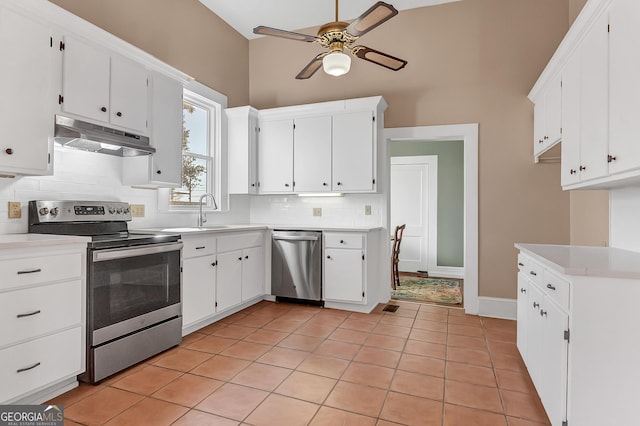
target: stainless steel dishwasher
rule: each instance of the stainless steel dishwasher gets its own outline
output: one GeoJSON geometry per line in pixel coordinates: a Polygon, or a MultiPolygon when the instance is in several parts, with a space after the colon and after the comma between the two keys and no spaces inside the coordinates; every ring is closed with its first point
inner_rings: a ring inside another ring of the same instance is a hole
{"type": "Polygon", "coordinates": [[[295,299],[322,304],[321,284],[322,280],[322,232],[316,231],[304,231],[274,230],[272,238],[272,279],[271,283],[272,293],[279,300],[295,299]]]}

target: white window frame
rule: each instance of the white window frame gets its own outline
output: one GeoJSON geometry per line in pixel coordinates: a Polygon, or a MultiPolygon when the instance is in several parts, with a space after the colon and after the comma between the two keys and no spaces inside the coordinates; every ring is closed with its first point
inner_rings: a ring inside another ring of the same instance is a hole
{"type": "MultiPolygon", "coordinates": [[[[208,212],[227,211],[229,207],[227,181],[227,143],[226,139],[227,131],[227,122],[223,113],[227,106],[227,97],[220,93],[194,80],[186,84],[183,91],[183,100],[209,110],[209,151],[207,156],[183,150],[198,159],[205,159],[207,163],[207,189],[214,195],[219,209],[214,210],[211,200],[207,197],[204,210],[208,212]]],[[[198,204],[184,206],[170,205],[170,188],[160,189],[158,198],[160,210],[174,213],[195,213],[199,208],[198,204]]]]}

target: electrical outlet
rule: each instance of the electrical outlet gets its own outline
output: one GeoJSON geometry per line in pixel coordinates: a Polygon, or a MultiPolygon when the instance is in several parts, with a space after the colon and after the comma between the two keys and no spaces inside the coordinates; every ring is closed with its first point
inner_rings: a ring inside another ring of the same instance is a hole
{"type": "Polygon", "coordinates": [[[145,215],[145,205],[143,204],[130,204],[130,209],[132,217],[144,217],[145,215]]]}
{"type": "Polygon", "coordinates": [[[373,214],[371,212],[371,205],[365,205],[364,208],[364,213],[365,215],[369,215],[373,214]]]}
{"type": "Polygon", "coordinates": [[[19,202],[8,202],[8,218],[21,218],[21,203],[19,202]]]}
{"type": "Polygon", "coordinates": [[[322,216],[322,208],[313,208],[313,216],[322,216]]]}

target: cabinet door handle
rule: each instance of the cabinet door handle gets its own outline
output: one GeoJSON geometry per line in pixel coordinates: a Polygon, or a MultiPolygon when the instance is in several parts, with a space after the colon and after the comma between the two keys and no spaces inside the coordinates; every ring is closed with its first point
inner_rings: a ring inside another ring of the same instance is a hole
{"type": "Polygon", "coordinates": [[[541,310],[540,311],[540,315],[543,316],[547,316],[547,311],[541,310]]]}
{"type": "Polygon", "coordinates": [[[37,310],[32,312],[24,314],[19,314],[15,317],[19,318],[22,318],[32,316],[41,313],[41,310],[37,310]]]}
{"type": "Polygon", "coordinates": [[[518,266],[522,267],[526,266],[522,263],[520,262],[519,261],[518,266]]]}
{"type": "Polygon", "coordinates": [[[534,301],[533,303],[533,307],[536,308],[540,306],[540,304],[534,301]]]}
{"type": "Polygon", "coordinates": [[[344,244],[345,243],[344,240],[340,240],[340,244],[344,244]]]}
{"type": "Polygon", "coordinates": [[[12,148],[7,148],[6,150],[5,148],[5,153],[8,155],[12,155],[14,152],[12,148]]]}
{"type": "Polygon", "coordinates": [[[17,271],[17,274],[20,275],[27,274],[38,273],[42,271],[41,267],[36,269],[28,270],[17,271]]]}
{"type": "Polygon", "coordinates": [[[556,290],[556,287],[549,283],[546,287],[549,289],[554,290],[556,290]]]}
{"type": "Polygon", "coordinates": [[[100,108],[101,113],[102,112],[106,112],[107,110],[107,108],[103,106],[103,107],[100,108]]]}
{"type": "Polygon", "coordinates": [[[608,155],[607,158],[607,162],[610,163],[616,160],[617,158],[616,156],[608,155]]]}
{"type": "Polygon", "coordinates": [[[544,140],[548,140],[550,138],[548,136],[544,136],[544,140]]]}
{"type": "Polygon", "coordinates": [[[247,255],[243,258],[247,259],[250,257],[247,255]]]}
{"type": "Polygon", "coordinates": [[[18,373],[24,372],[35,368],[41,365],[41,364],[42,363],[38,362],[32,365],[32,366],[21,368],[15,371],[18,373]]]}
{"type": "Polygon", "coordinates": [[[526,293],[527,292],[526,289],[522,288],[520,290],[521,293],[526,293]]]}
{"type": "Polygon", "coordinates": [[[533,271],[530,271],[530,275],[535,276],[537,276],[537,273],[533,271]]]}
{"type": "Polygon", "coordinates": [[[322,185],[324,186],[328,186],[328,183],[324,182],[323,183],[322,185]]]}
{"type": "Polygon", "coordinates": [[[338,187],[339,186],[342,186],[342,182],[337,182],[338,187]]]}
{"type": "Polygon", "coordinates": [[[215,262],[211,263],[212,268],[213,267],[217,266],[217,261],[213,261],[215,262]]]}
{"type": "Polygon", "coordinates": [[[121,117],[122,117],[123,113],[122,115],[122,112],[118,112],[117,111],[116,116],[121,117]]]}
{"type": "Polygon", "coordinates": [[[205,249],[207,247],[205,246],[199,246],[194,248],[197,250],[205,249]]]}
{"type": "Polygon", "coordinates": [[[331,256],[329,255],[327,255],[327,259],[331,259],[331,256]]]}
{"type": "Polygon", "coordinates": [[[574,169],[570,169],[570,174],[572,175],[577,173],[578,172],[574,169]]]}
{"type": "Polygon", "coordinates": [[[242,257],[239,257],[238,260],[241,261],[242,261],[242,257]]]}
{"type": "Polygon", "coordinates": [[[582,171],[586,170],[586,166],[581,166],[583,165],[579,166],[579,170],[582,171]]]}
{"type": "Polygon", "coordinates": [[[541,138],[540,140],[539,138],[538,143],[540,143],[540,144],[544,142],[541,138]]]}
{"type": "Polygon", "coordinates": [[[162,171],[161,170],[157,170],[156,173],[159,175],[161,175],[162,171]]]}

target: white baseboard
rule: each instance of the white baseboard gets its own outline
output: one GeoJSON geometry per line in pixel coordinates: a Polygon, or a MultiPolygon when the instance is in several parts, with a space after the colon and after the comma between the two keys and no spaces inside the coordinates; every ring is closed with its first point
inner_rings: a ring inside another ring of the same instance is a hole
{"type": "Polygon", "coordinates": [[[517,318],[517,303],[516,299],[499,298],[489,297],[479,297],[479,311],[478,315],[486,317],[514,320],[517,318]]]}
{"type": "Polygon", "coordinates": [[[428,273],[430,277],[436,277],[455,278],[464,279],[464,267],[456,267],[438,266],[428,268],[428,273]]]}

